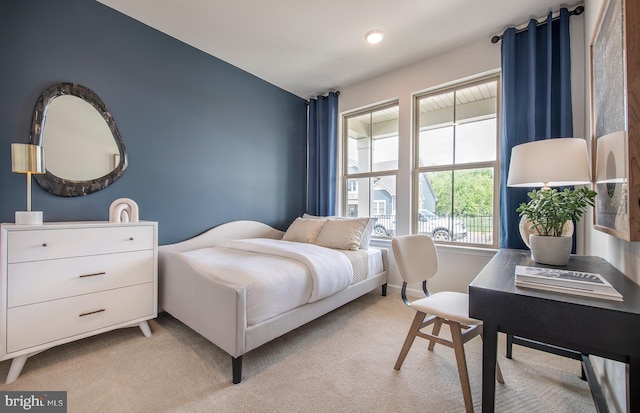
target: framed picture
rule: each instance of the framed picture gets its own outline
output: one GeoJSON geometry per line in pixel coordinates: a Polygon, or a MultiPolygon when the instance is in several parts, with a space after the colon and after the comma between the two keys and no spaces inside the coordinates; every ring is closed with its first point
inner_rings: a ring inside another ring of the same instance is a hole
{"type": "Polygon", "coordinates": [[[597,194],[594,218],[594,228],[629,241],[640,241],[640,49],[640,2],[633,0],[604,0],[590,45],[591,95],[591,119],[593,166],[593,175],[597,194]]]}

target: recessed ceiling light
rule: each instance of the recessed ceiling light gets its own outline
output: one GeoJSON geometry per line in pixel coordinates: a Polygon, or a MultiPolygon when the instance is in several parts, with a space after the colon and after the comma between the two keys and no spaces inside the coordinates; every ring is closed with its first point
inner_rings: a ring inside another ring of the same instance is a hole
{"type": "Polygon", "coordinates": [[[366,41],[371,44],[376,44],[382,41],[384,34],[382,31],[378,30],[371,30],[373,31],[369,31],[365,36],[366,41]]]}

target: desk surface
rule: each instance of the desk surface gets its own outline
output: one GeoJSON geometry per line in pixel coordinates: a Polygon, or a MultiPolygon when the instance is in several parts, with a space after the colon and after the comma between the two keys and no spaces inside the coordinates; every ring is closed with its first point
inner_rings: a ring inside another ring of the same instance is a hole
{"type": "MultiPolygon", "coordinates": [[[[634,386],[640,386],[640,364],[640,287],[601,258],[589,256],[572,256],[564,269],[595,273],[599,273],[623,295],[623,302],[515,287],[515,265],[549,267],[533,262],[529,251],[503,249],[498,252],[469,286],[469,315],[484,321],[483,379],[483,411],[493,411],[495,383],[494,384],[497,331],[508,333],[587,354],[599,356],[627,363],[634,367],[630,374],[634,386]]],[[[632,406],[640,402],[640,397],[632,397],[632,406]]]]}
{"type": "Polygon", "coordinates": [[[529,251],[523,250],[501,249],[495,256],[470,284],[470,290],[479,289],[495,292],[559,301],[617,311],[640,315],[640,287],[600,257],[571,255],[568,265],[560,267],[538,264],[532,259],[529,251]],[[622,294],[624,301],[618,302],[611,300],[592,298],[533,289],[515,287],[515,265],[563,269],[595,273],[600,274],[610,282],[614,288],[622,294]]]}

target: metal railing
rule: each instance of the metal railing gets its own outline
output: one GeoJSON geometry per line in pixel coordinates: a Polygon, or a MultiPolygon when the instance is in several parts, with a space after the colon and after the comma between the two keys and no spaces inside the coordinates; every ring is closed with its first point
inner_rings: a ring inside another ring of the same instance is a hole
{"type": "MultiPolygon", "coordinates": [[[[418,221],[418,233],[423,233],[431,236],[436,240],[457,242],[471,244],[492,245],[494,236],[493,231],[493,216],[461,215],[457,216],[435,216],[418,221]]],[[[382,237],[391,237],[395,236],[395,215],[373,215],[377,220],[374,230],[374,235],[382,237]]]]}

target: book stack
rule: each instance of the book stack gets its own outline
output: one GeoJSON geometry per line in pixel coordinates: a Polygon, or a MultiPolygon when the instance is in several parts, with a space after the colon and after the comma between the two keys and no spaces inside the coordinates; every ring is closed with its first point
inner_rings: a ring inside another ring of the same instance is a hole
{"type": "Polygon", "coordinates": [[[608,282],[599,274],[558,269],[526,266],[516,266],[515,273],[515,283],[518,287],[538,289],[548,291],[557,292],[618,301],[623,301],[622,295],[608,282]]]}

